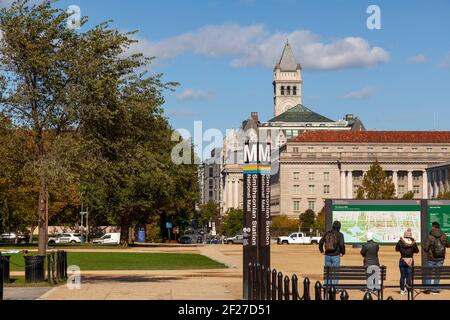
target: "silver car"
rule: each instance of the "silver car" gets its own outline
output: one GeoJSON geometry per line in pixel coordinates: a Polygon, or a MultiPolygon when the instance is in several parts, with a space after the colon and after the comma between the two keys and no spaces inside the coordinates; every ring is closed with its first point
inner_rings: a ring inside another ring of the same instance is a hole
{"type": "Polygon", "coordinates": [[[230,238],[226,238],[224,242],[227,244],[243,244],[243,235],[237,235],[235,236],[230,238]]]}

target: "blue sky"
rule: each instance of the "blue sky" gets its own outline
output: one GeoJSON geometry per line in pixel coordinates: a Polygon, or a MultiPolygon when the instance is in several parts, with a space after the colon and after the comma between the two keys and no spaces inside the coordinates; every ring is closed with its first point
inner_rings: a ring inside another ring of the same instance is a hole
{"type": "Polygon", "coordinates": [[[155,1],[137,0],[63,0],[57,6],[79,5],[82,13],[90,18],[89,26],[110,19],[114,20],[112,25],[121,30],[138,30],[141,43],[135,50],[142,50],[145,54],[158,56],[151,71],[164,73],[164,80],[181,83],[175,93],[167,93],[166,112],[173,127],[192,130],[194,120],[202,120],[204,129],[217,128],[223,130],[236,127],[253,111],[258,111],[262,120],[267,120],[273,116],[272,67],[281,54],[284,41],[288,38],[303,69],[303,103],[315,111],[336,120],[348,113],[353,113],[362,119],[368,129],[387,130],[450,130],[450,29],[450,1],[439,0],[431,1],[370,1],[240,0],[200,0],[196,1],[176,0],[155,1]],[[372,3],[381,8],[381,30],[369,30],[366,26],[367,8],[372,3]]]}

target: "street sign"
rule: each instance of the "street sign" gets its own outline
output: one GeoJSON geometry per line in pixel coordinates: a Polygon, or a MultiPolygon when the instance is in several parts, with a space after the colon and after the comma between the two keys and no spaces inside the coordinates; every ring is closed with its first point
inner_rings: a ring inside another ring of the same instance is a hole
{"type": "Polygon", "coordinates": [[[82,211],[81,210],[80,215],[85,215],[88,213],[86,211],[82,211]]]}
{"type": "Polygon", "coordinates": [[[173,226],[171,222],[166,222],[166,229],[172,229],[173,226]]]}

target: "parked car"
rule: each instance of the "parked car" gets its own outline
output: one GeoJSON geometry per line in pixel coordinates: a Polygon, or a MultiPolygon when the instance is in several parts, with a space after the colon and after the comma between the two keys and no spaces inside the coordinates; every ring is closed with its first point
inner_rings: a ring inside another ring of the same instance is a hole
{"type": "Polygon", "coordinates": [[[224,242],[227,244],[243,244],[243,235],[236,235],[236,236],[228,238],[226,238],[224,242]]]}
{"type": "Polygon", "coordinates": [[[15,243],[19,243],[21,244],[28,243],[30,239],[30,236],[27,234],[21,234],[17,235],[16,233],[3,233],[0,237],[0,241],[2,242],[15,243]]]}
{"type": "Polygon", "coordinates": [[[288,236],[284,236],[278,237],[277,242],[279,244],[318,244],[321,238],[322,237],[311,237],[307,236],[302,232],[296,232],[298,233],[293,233],[288,236]]]}
{"type": "Polygon", "coordinates": [[[183,244],[192,244],[192,238],[189,236],[184,235],[179,238],[178,239],[178,243],[183,244]]]}
{"type": "Polygon", "coordinates": [[[95,244],[120,244],[120,233],[107,233],[101,237],[97,239],[94,239],[93,242],[95,244]]]}
{"type": "Polygon", "coordinates": [[[72,244],[81,243],[81,234],[77,233],[62,233],[64,234],[60,234],[53,237],[49,237],[48,242],[48,244],[57,244],[70,243],[72,244]]]}

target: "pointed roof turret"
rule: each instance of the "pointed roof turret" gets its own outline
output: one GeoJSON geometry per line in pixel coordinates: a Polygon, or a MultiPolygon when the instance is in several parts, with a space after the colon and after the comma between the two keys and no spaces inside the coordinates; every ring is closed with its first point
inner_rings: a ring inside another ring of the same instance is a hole
{"type": "Polygon", "coordinates": [[[279,63],[279,68],[283,71],[296,71],[300,66],[297,62],[292,49],[288,41],[286,39],[286,43],[281,56],[279,63]]]}

